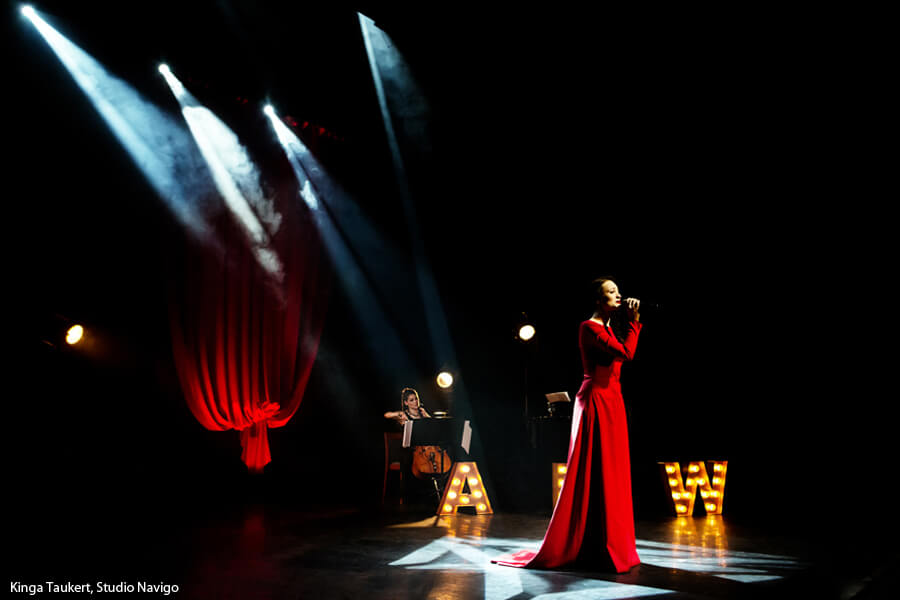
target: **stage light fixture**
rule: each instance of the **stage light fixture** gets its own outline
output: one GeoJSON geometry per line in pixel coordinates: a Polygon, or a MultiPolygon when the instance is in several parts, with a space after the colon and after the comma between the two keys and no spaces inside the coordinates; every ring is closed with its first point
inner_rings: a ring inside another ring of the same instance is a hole
{"type": "Polygon", "coordinates": [[[436,380],[438,386],[443,389],[447,389],[451,387],[453,383],[454,379],[451,373],[444,371],[437,375],[436,380]]]}
{"type": "Polygon", "coordinates": [[[276,114],[274,108],[271,104],[267,104],[264,108],[263,110],[264,114],[265,114],[271,118],[275,118],[276,114]]]}
{"type": "Polygon", "coordinates": [[[66,338],[66,342],[70,345],[75,345],[82,341],[84,333],[84,328],[80,325],[77,324],[70,327],[67,331],[66,338]]]}
{"type": "Polygon", "coordinates": [[[33,19],[36,15],[34,8],[30,5],[23,5],[21,8],[21,14],[29,19],[33,19]]]}
{"type": "Polygon", "coordinates": [[[170,75],[172,74],[171,70],[167,64],[165,63],[161,63],[158,68],[158,70],[161,74],[166,75],[170,75]]]}
{"type": "Polygon", "coordinates": [[[536,332],[535,328],[530,324],[524,324],[519,328],[518,335],[519,339],[526,342],[532,339],[536,332]]]}
{"type": "Polygon", "coordinates": [[[531,320],[525,312],[521,312],[515,322],[515,339],[523,343],[528,342],[533,339],[536,333],[536,328],[531,320]]]}

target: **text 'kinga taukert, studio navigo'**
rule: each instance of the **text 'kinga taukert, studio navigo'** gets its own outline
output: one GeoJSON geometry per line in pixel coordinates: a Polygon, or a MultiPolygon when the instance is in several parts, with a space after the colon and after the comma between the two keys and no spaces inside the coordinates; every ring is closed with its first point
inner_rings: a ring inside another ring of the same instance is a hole
{"type": "Polygon", "coordinates": [[[78,593],[97,594],[108,593],[112,594],[131,593],[139,593],[156,594],[166,596],[179,592],[179,586],[162,582],[156,583],[140,581],[133,583],[124,582],[112,583],[100,582],[86,583],[60,582],[47,581],[39,583],[10,582],[10,592],[34,596],[41,593],[78,593]]]}

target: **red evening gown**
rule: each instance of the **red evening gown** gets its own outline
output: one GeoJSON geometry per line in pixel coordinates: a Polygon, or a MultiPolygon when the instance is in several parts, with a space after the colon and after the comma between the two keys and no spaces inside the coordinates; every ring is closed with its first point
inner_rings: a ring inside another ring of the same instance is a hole
{"type": "Polygon", "coordinates": [[[590,319],[580,324],[579,343],[584,371],[584,380],[576,397],[573,412],[566,478],[542,544],[538,552],[522,551],[497,557],[491,562],[508,566],[534,568],[552,568],[570,564],[583,568],[603,570],[610,568],[622,574],[640,563],[635,544],[627,423],[619,379],[622,363],[633,358],[641,328],[641,323],[630,323],[623,343],[619,342],[610,329],[590,319]]]}

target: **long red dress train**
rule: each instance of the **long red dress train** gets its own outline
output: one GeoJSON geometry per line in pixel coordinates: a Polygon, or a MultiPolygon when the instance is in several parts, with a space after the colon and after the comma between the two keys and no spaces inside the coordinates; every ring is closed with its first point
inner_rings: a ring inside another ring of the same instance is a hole
{"type": "Polygon", "coordinates": [[[573,563],[589,568],[612,569],[622,574],[640,563],[635,544],[627,423],[619,378],[623,362],[633,358],[641,328],[641,323],[631,322],[624,340],[621,344],[610,329],[595,321],[589,320],[580,324],[579,343],[584,371],[584,378],[574,404],[566,478],[540,549],[536,553],[528,550],[501,556],[491,561],[500,565],[531,568],[552,568],[573,563]]]}

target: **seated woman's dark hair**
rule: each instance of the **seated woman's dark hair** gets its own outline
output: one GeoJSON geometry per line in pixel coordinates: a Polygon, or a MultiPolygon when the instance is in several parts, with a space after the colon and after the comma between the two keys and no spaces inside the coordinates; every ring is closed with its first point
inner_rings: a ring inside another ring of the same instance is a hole
{"type": "Polygon", "coordinates": [[[401,390],[401,408],[405,409],[405,402],[409,395],[414,395],[418,403],[421,407],[421,401],[416,390],[412,388],[406,387],[401,390]]]}

